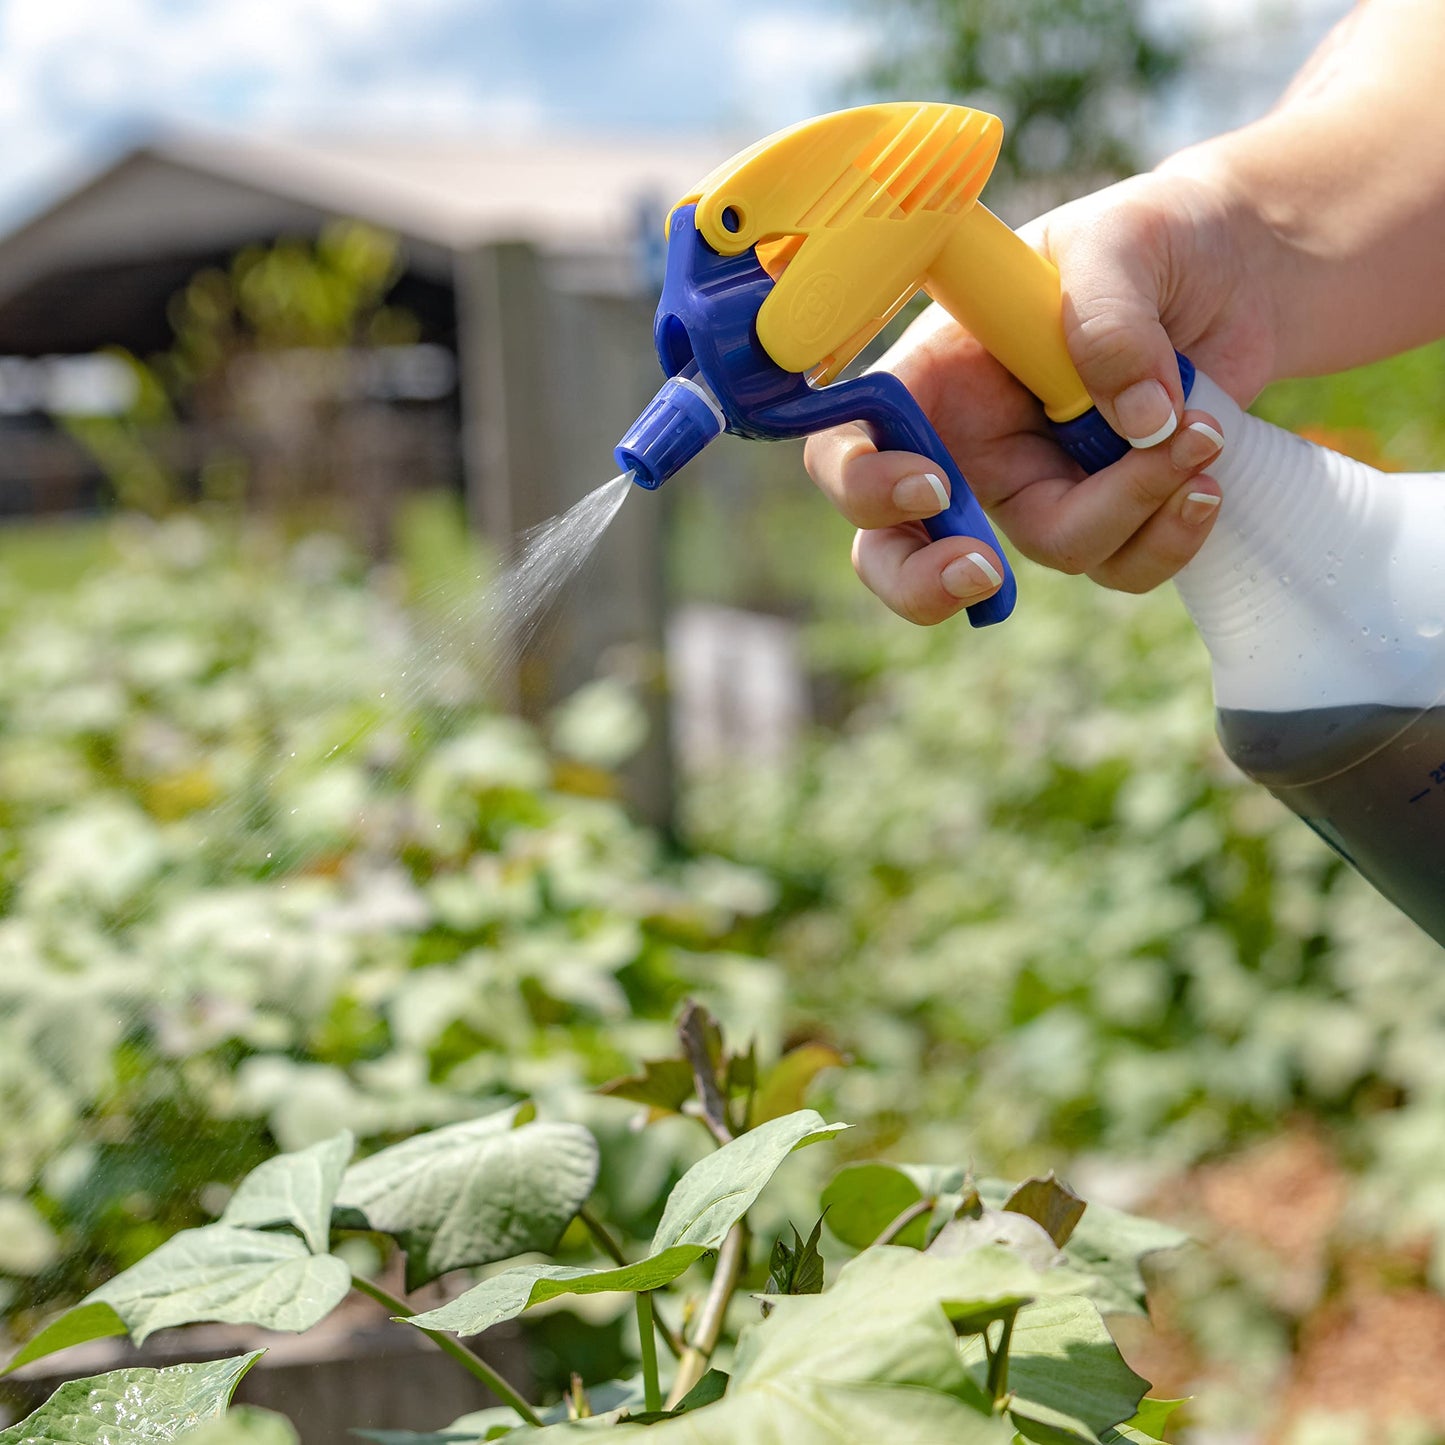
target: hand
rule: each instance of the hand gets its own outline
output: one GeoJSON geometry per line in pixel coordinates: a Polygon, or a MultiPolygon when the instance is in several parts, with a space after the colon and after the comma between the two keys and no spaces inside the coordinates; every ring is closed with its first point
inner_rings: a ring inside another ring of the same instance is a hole
{"type": "MultiPolygon", "coordinates": [[[[1184,411],[1174,353],[1175,344],[1235,398],[1247,403],[1272,373],[1274,322],[1259,254],[1271,241],[1220,187],[1187,175],[1156,171],[1054,211],[1022,233],[1058,266],[1063,282],[1066,341],[1085,384],[1115,430],[1141,440],[1164,433],[1165,437],[1090,478],[1052,440],[1040,404],[941,309],[930,308],[878,365],[898,373],[930,417],[985,509],[1024,556],[1114,588],[1140,593],[1162,583],[1188,562],[1203,543],[1220,508],[1219,489],[1203,470],[1220,451],[1219,423],[1204,412],[1184,411]]],[[[859,529],[852,556],[860,578],[895,611],[916,623],[936,623],[996,590],[1000,561],[990,548],[966,538],[930,542],[920,520],[937,511],[937,467],[910,453],[879,453],[859,427],[845,427],[810,438],[804,460],[816,483],[859,529]]]]}

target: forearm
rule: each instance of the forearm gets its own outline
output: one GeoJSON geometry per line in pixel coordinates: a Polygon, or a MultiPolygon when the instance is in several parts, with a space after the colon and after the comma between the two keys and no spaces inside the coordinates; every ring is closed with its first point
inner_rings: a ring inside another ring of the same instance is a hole
{"type": "Polygon", "coordinates": [[[1313,374],[1344,369],[1445,335],[1445,4],[1440,0],[1365,0],[1332,33],[1271,113],[1249,126],[1191,148],[1165,162],[1161,170],[1189,173],[1221,190],[1235,214],[1274,310],[1275,376],[1313,374]]]}

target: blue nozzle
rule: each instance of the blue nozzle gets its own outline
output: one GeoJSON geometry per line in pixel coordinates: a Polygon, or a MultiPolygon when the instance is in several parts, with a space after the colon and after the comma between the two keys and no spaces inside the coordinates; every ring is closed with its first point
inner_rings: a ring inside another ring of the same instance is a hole
{"type": "Polygon", "coordinates": [[[619,467],[632,472],[638,485],[653,491],[684,466],[725,429],[726,419],[721,409],[700,383],[683,373],[667,380],[613,451],[619,467]]]}

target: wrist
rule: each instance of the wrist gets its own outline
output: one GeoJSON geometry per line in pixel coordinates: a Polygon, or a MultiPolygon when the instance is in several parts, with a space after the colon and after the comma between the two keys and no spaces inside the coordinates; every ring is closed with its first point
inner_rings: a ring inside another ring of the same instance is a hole
{"type": "Polygon", "coordinates": [[[1267,385],[1292,373],[1292,337],[1299,336],[1301,316],[1308,313],[1308,280],[1314,267],[1309,243],[1251,158],[1257,138],[1234,131],[1180,151],[1160,162],[1154,173],[1187,193],[1196,230],[1195,263],[1210,266],[1216,285],[1233,293],[1229,329],[1245,341],[1250,361],[1240,384],[1225,386],[1245,406],[1267,385]]]}

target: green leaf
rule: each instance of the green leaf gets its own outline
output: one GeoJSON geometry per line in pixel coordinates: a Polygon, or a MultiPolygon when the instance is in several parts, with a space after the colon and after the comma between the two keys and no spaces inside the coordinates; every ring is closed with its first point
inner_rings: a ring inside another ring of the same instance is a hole
{"type": "Polygon", "coordinates": [[[1010,1399],[1008,1412],[1022,1439],[1037,1445],[1102,1445],[1101,1436],[1082,1419],[1039,1403],[1014,1396],[1010,1399]]]}
{"type": "Polygon", "coordinates": [[[1033,1219],[1046,1231],[1057,1247],[1062,1248],[1074,1233],[1087,1207],[1084,1201],[1051,1173],[1047,1177],[1029,1179],[1017,1187],[1003,1204],[1004,1211],[1018,1213],[1033,1219]]]}
{"type": "Polygon", "coordinates": [[[297,1229],[315,1254],[328,1251],[333,1201],[355,1145],[351,1132],[344,1130],[336,1136],[301,1151],[280,1155],[261,1164],[241,1182],[219,1219],[222,1224],[257,1229],[288,1224],[297,1229]]]}
{"type": "Polygon", "coordinates": [[[872,1249],[847,1263],[833,1287],[820,1295],[778,1297],[771,1317],[745,1334],[735,1359],[734,1385],[758,1383],[805,1371],[821,1379],[884,1381],[950,1391],[987,1409],[991,1402],[970,1378],[958,1354],[957,1333],[1046,1294],[1075,1293],[1087,1283],[1066,1269],[1038,1272],[1005,1248],[990,1246],[965,1254],[940,1258],[905,1248],[889,1246],[872,1249]]]}
{"type": "Polygon", "coordinates": [[[128,1445],[132,1442],[178,1440],[200,1423],[222,1416],[241,1377],[264,1352],[258,1351],[239,1357],[158,1369],[135,1367],[65,1383],[30,1416],[0,1434],[0,1445],[128,1445]]]}
{"type": "Polygon", "coordinates": [[[672,1282],[708,1251],[699,1245],[686,1245],[668,1249],[632,1265],[605,1269],[548,1265],[519,1266],[492,1276],[448,1303],[430,1311],[407,1317],[406,1322],[425,1329],[442,1330],[465,1336],[476,1335],[495,1324],[515,1317],[531,1306],[568,1294],[587,1295],[611,1292],[635,1292],[660,1288],[672,1282]]]}
{"type": "Polygon", "coordinates": [[[231,1408],[221,1417],[188,1431],[181,1437],[187,1445],[300,1445],[299,1436],[289,1420],[275,1412],[248,1406],[231,1408]]]}
{"type": "Polygon", "coordinates": [[[1024,1215],[1001,1210],[981,1209],[977,1215],[951,1219],[940,1231],[928,1248],[928,1252],[936,1257],[966,1253],[988,1245],[1004,1246],[1038,1270],[1051,1270],[1065,1263],[1067,1259],[1041,1224],[1024,1215]]]}
{"type": "Polygon", "coordinates": [[[826,1123],[815,1111],[801,1111],[760,1127],[723,1146],[689,1169],[671,1192],[647,1258],[631,1265],[603,1269],[549,1265],[520,1266],[492,1276],[445,1305],[407,1320],[418,1327],[473,1335],[560,1295],[652,1290],[673,1282],[704,1254],[719,1247],[733,1225],[745,1214],[776,1170],[793,1150],[832,1136],[847,1125],[826,1123]]]}
{"type": "Polygon", "coordinates": [[[220,1223],[176,1235],[157,1250],[92,1293],[87,1302],[103,1302],[113,1307],[138,1345],[156,1330],[176,1325],[206,1322],[255,1325],[287,1332],[303,1332],[324,1318],[351,1290],[351,1276],[345,1264],[331,1256],[313,1256],[303,1241],[291,1235],[238,1229],[220,1223]]]}
{"type": "Polygon", "coordinates": [[[235,1228],[219,1223],[178,1234],[135,1265],[116,1276],[32,1339],[7,1367],[7,1371],[87,1340],[126,1333],[139,1345],[155,1330],[177,1325],[206,1322],[256,1325],[285,1332],[303,1332],[324,1318],[351,1290],[351,1275],[345,1264],[330,1255],[314,1256],[303,1241],[293,1235],[235,1228]]]}
{"type": "Polygon", "coordinates": [[[597,1144],[589,1131],[577,1124],[524,1122],[519,1109],[509,1110],[434,1130],[382,1151],[347,1170],[336,1198],[342,1219],[394,1236],[407,1252],[406,1289],[410,1292],[455,1268],[484,1265],[531,1251],[550,1252],[593,1189],[598,1165],[597,1144]]]}
{"type": "Polygon", "coordinates": [[[788,1155],[796,1149],[833,1137],[849,1125],[827,1123],[814,1110],[802,1110],[770,1121],[746,1133],[699,1161],[684,1174],[669,1196],[650,1248],[655,1255],[680,1245],[699,1245],[705,1250],[717,1249],[733,1225],[745,1214],[788,1155]]]}
{"type": "MultiPolygon", "coordinates": [[[[1041,1300],[1021,1310],[1015,1322],[1009,1354],[1008,1381],[1021,1421],[1049,1419],[1049,1412],[1083,1422],[1095,1434],[1133,1418],[1149,1385],[1126,1364],[1093,1301],[1079,1295],[1041,1300]]],[[[962,1341],[963,1357],[980,1383],[986,1375],[987,1361],[982,1338],[962,1341]]],[[[1028,1438],[1066,1441],[1090,1436],[1035,1434],[1028,1438]]]]}
{"type": "MultiPolygon", "coordinates": [[[[1177,1249],[1191,1242],[1189,1236],[1174,1227],[1094,1203],[1089,1206],[1063,1250],[1066,1257],[1076,1268],[1097,1276],[1099,1284],[1092,1294],[1102,1313],[1145,1315],[1145,1284],[1140,1262],[1155,1253],[1177,1249]]],[[[985,1202],[996,1208],[1004,1203],[1011,1191],[1009,1185],[996,1181],[983,1181],[978,1188],[985,1202]]]]}
{"type": "MultiPolygon", "coordinates": [[[[935,1199],[959,1193],[967,1181],[967,1170],[957,1167],[912,1166],[867,1162],[843,1166],[824,1190],[821,1199],[829,1231],[842,1242],[860,1250],[868,1247],[906,1210],[926,1198],[935,1199]]],[[[921,1215],[901,1231],[892,1242],[920,1248],[927,1242],[928,1218],[921,1215]]]]}
{"type": "Polygon", "coordinates": [[[1117,1445],[1121,1441],[1126,1445],[1164,1445],[1163,1433],[1172,1415],[1188,1401],[1184,1399],[1164,1400],[1147,1398],[1140,1402],[1140,1408],[1132,1419],[1105,1432],[1101,1438],[1105,1445],[1117,1445]]]}
{"type": "Polygon", "coordinates": [[[596,1089],[599,1094],[625,1099],[665,1113],[677,1113],[694,1092],[695,1082],[691,1066],[684,1057],[643,1060],[643,1073],[614,1079],[596,1089]]]}
{"type": "Polygon", "coordinates": [[[789,1295],[822,1293],[824,1283],[824,1263],[818,1248],[822,1227],[820,1217],[805,1244],[795,1227],[790,1226],[794,1243],[790,1247],[781,1236],[776,1240],[770,1257],[770,1272],[766,1287],[767,1294],[789,1295]]]}
{"type": "Polygon", "coordinates": [[[1162,1435],[1173,1415],[1188,1401],[1184,1398],[1167,1400],[1145,1397],[1133,1418],[1126,1422],[1127,1426],[1151,1435],[1162,1435]]]}
{"type": "Polygon", "coordinates": [[[7,1375],[27,1364],[74,1345],[127,1333],[126,1323],[109,1303],[95,1302],[80,1305],[68,1311],[39,1332],[10,1360],[0,1374],[7,1375]]]}
{"type": "Polygon", "coordinates": [[[788,1051],[762,1077],[753,1100],[750,1122],[755,1126],[803,1107],[807,1091],[818,1074],[827,1069],[842,1066],[845,1062],[843,1055],[830,1045],[810,1041],[788,1051]]]}
{"type": "MultiPolygon", "coordinates": [[[[880,1441],[906,1440],[909,1445],[1012,1445],[1015,1425],[993,1414],[991,1400],[971,1377],[959,1352],[953,1320],[1053,1289],[1081,1288],[1081,1281],[1065,1269],[1041,1274],[1002,1248],[990,1247],[965,1255],[937,1258],[911,1249],[887,1247],[868,1251],[845,1266],[832,1288],[818,1295],[780,1297],[773,1315],[743,1332],[726,1395],[714,1404],[645,1427],[628,1423],[608,1428],[607,1439],[644,1439],[660,1445],[872,1445],[880,1441]]],[[[572,1445],[597,1438],[595,1426],[579,1421],[538,1431],[518,1430],[505,1438],[529,1445],[572,1445]]]]}
{"type": "Polygon", "coordinates": [[[710,1368],[685,1396],[678,1403],[673,1413],[680,1415],[701,1407],[713,1404],[724,1397],[731,1379],[727,1373],[716,1368],[710,1368]]]}

